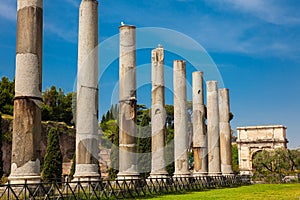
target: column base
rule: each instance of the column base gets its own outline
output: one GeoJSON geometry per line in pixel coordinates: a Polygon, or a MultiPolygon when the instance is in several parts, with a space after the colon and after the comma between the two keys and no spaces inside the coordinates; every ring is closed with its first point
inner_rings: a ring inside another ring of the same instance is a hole
{"type": "Polygon", "coordinates": [[[72,182],[86,182],[90,181],[94,182],[97,181],[101,181],[101,176],[98,174],[99,175],[87,174],[85,175],[74,175],[73,178],[72,182]]]}
{"type": "Polygon", "coordinates": [[[31,175],[27,176],[16,176],[10,175],[8,178],[10,184],[36,184],[41,183],[41,176],[37,175],[36,176],[32,175],[31,177],[31,175]]]}
{"type": "Polygon", "coordinates": [[[210,172],[209,171],[208,176],[222,176],[222,173],[220,172],[210,172]]]}
{"type": "Polygon", "coordinates": [[[236,175],[232,172],[230,173],[222,173],[223,176],[232,176],[236,175]]]}
{"type": "Polygon", "coordinates": [[[39,183],[41,182],[40,167],[40,162],[38,158],[36,161],[29,161],[23,165],[18,167],[16,163],[12,163],[11,166],[11,173],[8,179],[10,182],[10,184],[16,184],[33,183],[31,184],[39,183]]]}
{"type": "Polygon", "coordinates": [[[76,164],[75,173],[73,177],[75,178],[71,181],[73,182],[80,181],[86,182],[84,181],[99,181],[101,180],[101,176],[98,171],[99,171],[99,166],[96,164],[76,164]]]}
{"type": "Polygon", "coordinates": [[[174,173],[173,178],[188,178],[192,177],[190,172],[186,172],[182,173],[174,173]]]}
{"type": "Polygon", "coordinates": [[[209,174],[206,172],[193,172],[193,177],[206,176],[209,174]]]}
{"type": "Polygon", "coordinates": [[[139,178],[139,173],[135,172],[137,173],[130,172],[132,173],[122,172],[120,174],[120,171],[117,175],[117,179],[115,180],[138,180],[139,178]]]}
{"type": "Polygon", "coordinates": [[[168,173],[165,171],[161,172],[151,172],[149,177],[147,178],[150,179],[161,179],[159,178],[164,179],[169,178],[168,173]]]}

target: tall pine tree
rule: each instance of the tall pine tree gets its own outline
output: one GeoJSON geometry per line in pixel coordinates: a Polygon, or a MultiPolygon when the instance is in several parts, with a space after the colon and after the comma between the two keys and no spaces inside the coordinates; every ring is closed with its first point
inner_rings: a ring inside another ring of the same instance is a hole
{"type": "Polygon", "coordinates": [[[42,175],[43,181],[47,182],[56,181],[61,181],[62,173],[62,155],[59,143],[59,137],[58,139],[57,129],[51,128],[48,134],[48,139],[46,153],[44,158],[44,162],[42,171],[42,175]]]}

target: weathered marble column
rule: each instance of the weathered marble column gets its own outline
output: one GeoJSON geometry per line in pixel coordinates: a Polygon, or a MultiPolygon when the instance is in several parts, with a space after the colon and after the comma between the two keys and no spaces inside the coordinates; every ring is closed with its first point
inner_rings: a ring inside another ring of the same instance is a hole
{"type": "Polygon", "coordinates": [[[164,49],[160,44],[156,49],[152,50],[152,101],[151,116],[152,138],[152,166],[151,171],[150,178],[156,178],[167,177],[168,174],[166,170],[165,153],[166,134],[165,123],[166,116],[165,109],[164,81],[164,49]]]}
{"type": "Polygon", "coordinates": [[[219,109],[220,129],[220,143],[221,163],[221,170],[223,175],[231,175],[233,174],[232,167],[232,158],[231,141],[231,137],[230,116],[230,109],[229,94],[229,90],[225,88],[219,90],[219,109]]]}
{"type": "Polygon", "coordinates": [[[175,60],[173,65],[174,75],[173,79],[174,91],[174,150],[175,168],[174,177],[188,177],[190,176],[188,156],[188,142],[187,119],[187,108],[186,79],[186,62],[182,60],[175,60]]]}
{"type": "Polygon", "coordinates": [[[97,49],[98,41],[98,2],[95,0],[82,0],[80,5],[79,20],[78,49],[77,95],[76,122],[76,165],[74,177],[75,180],[98,180],[100,177],[98,159],[98,107],[98,53],[97,49]]]}
{"type": "Polygon", "coordinates": [[[134,179],[138,178],[139,174],[137,171],[137,137],[136,114],[136,101],[137,103],[136,94],[136,37],[135,26],[125,25],[122,24],[119,28],[120,30],[120,47],[119,51],[120,55],[119,60],[119,77],[120,81],[119,88],[120,86],[119,93],[119,168],[118,179],[134,179]]]}
{"type": "Polygon", "coordinates": [[[43,22],[43,0],[17,0],[17,31],[16,54],[16,68],[15,89],[14,112],[12,148],[11,169],[11,173],[8,179],[13,183],[24,183],[26,179],[28,183],[40,182],[40,153],[41,127],[42,79],[42,44],[43,22]]]}
{"type": "Polygon", "coordinates": [[[208,145],[208,167],[209,175],[213,176],[217,175],[221,175],[220,155],[220,151],[219,118],[219,113],[218,94],[217,81],[207,81],[206,85],[207,95],[207,123],[208,145]]]}
{"type": "Polygon", "coordinates": [[[196,176],[207,175],[207,140],[205,124],[205,117],[204,119],[205,113],[204,99],[203,86],[203,72],[198,71],[192,73],[192,77],[193,99],[193,140],[194,162],[194,170],[193,175],[196,176]]]}

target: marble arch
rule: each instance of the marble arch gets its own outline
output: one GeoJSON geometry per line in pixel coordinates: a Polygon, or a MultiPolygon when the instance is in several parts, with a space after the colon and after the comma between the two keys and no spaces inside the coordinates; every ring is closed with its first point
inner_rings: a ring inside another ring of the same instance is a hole
{"type": "Polygon", "coordinates": [[[269,125],[265,126],[255,126],[237,127],[237,134],[238,138],[237,140],[238,150],[240,174],[251,175],[252,173],[252,159],[254,154],[259,151],[264,150],[272,150],[278,148],[287,148],[287,144],[288,142],[286,138],[286,131],[287,127],[280,125],[269,125]]]}

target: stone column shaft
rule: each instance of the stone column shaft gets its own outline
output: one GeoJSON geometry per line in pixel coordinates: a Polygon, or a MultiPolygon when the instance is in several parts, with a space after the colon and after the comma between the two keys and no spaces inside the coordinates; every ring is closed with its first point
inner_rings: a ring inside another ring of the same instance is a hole
{"type": "Polygon", "coordinates": [[[215,81],[207,81],[207,87],[206,85],[207,93],[207,123],[208,145],[208,163],[209,175],[221,175],[220,157],[220,153],[219,122],[219,114],[218,93],[217,82],[215,81]]]}
{"type": "Polygon", "coordinates": [[[164,83],[164,49],[160,46],[152,51],[152,100],[151,117],[152,139],[152,166],[151,171],[150,178],[157,178],[164,177],[168,174],[166,170],[165,153],[166,134],[165,123],[166,116],[165,109],[164,83]]]}
{"type": "Polygon", "coordinates": [[[98,49],[98,2],[95,0],[82,0],[80,5],[79,20],[78,47],[78,56],[77,93],[76,126],[76,167],[74,176],[75,180],[85,180],[92,179],[96,180],[100,178],[99,170],[98,157],[99,146],[98,143],[98,49]]]}
{"type": "Polygon", "coordinates": [[[186,177],[190,176],[189,168],[188,155],[188,143],[187,120],[187,108],[186,79],[186,62],[181,60],[175,60],[173,68],[174,72],[173,84],[174,86],[174,150],[175,168],[174,177],[186,177]]]}
{"type": "Polygon", "coordinates": [[[207,142],[205,122],[205,117],[204,119],[205,113],[204,99],[203,86],[203,72],[193,72],[192,75],[193,98],[193,139],[194,161],[194,171],[193,176],[206,175],[207,173],[207,142]]]}
{"type": "Polygon", "coordinates": [[[233,174],[232,167],[232,158],[231,139],[231,135],[230,118],[229,113],[230,115],[230,113],[229,90],[225,88],[219,90],[219,106],[220,126],[220,143],[221,163],[221,170],[223,175],[229,175],[233,174]]]}
{"type": "Polygon", "coordinates": [[[119,72],[120,86],[119,95],[119,168],[118,179],[127,179],[138,178],[139,174],[137,171],[137,159],[136,155],[137,149],[137,136],[136,113],[136,47],[136,39],[135,26],[125,25],[119,26],[120,32],[120,43],[119,72]]]}
{"type": "Polygon", "coordinates": [[[11,171],[9,179],[12,183],[24,183],[25,179],[29,183],[40,182],[40,150],[41,128],[42,79],[42,43],[43,21],[43,0],[17,0],[17,31],[16,54],[16,67],[15,90],[14,110],[13,133],[12,148],[11,171]]]}

